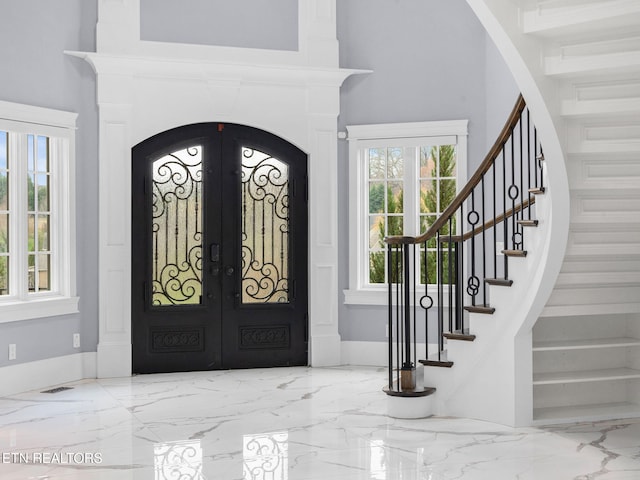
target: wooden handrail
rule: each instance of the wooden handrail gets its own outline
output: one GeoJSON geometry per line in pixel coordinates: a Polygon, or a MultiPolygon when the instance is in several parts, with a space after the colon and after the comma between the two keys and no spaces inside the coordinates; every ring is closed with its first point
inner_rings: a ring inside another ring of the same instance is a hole
{"type": "MultiPolygon", "coordinates": [[[[512,131],[520,120],[522,113],[526,107],[526,103],[522,95],[520,94],[509,117],[506,122],[500,134],[478,168],[467,183],[457,195],[451,203],[436,220],[432,226],[423,234],[417,237],[403,236],[397,236],[385,237],[384,241],[388,244],[416,244],[423,243],[436,236],[436,234],[449,220],[449,219],[458,209],[469,196],[473,190],[480,182],[484,174],[491,168],[502,149],[512,134],[512,131]]],[[[493,225],[493,219],[486,223],[493,225]]],[[[502,215],[506,217],[508,212],[502,215]]]]}
{"type": "Polygon", "coordinates": [[[440,241],[450,241],[454,242],[465,241],[483,232],[492,228],[496,225],[534,204],[535,204],[535,197],[526,200],[522,203],[515,206],[514,208],[510,209],[506,212],[499,215],[493,219],[485,223],[481,226],[465,233],[463,235],[459,235],[440,237],[440,241]]]}

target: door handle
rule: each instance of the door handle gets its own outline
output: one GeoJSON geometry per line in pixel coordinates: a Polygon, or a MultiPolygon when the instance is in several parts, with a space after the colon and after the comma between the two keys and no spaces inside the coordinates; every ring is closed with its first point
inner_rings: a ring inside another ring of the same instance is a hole
{"type": "Polygon", "coordinates": [[[232,266],[229,266],[225,267],[225,274],[228,276],[232,276],[234,272],[234,267],[232,266]]]}
{"type": "Polygon", "coordinates": [[[210,245],[210,258],[211,262],[219,262],[220,258],[220,245],[215,243],[210,245]]]}

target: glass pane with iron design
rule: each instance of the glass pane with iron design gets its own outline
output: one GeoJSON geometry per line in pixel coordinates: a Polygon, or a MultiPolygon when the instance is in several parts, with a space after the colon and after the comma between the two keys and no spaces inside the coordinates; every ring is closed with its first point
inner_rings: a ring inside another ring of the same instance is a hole
{"type": "Polygon", "coordinates": [[[152,301],[153,306],[168,306],[201,304],[202,300],[202,146],[193,146],[166,155],[153,162],[152,171],[152,301]]]}
{"type": "Polygon", "coordinates": [[[261,303],[290,303],[289,274],[289,169],[287,164],[263,152],[243,146],[242,151],[242,213],[242,303],[250,304],[261,303]]]}

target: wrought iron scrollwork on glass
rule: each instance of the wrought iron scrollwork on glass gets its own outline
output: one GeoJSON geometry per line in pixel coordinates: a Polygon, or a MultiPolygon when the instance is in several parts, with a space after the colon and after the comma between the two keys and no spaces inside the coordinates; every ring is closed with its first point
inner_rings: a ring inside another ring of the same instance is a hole
{"type": "Polygon", "coordinates": [[[287,164],[263,152],[243,146],[242,151],[242,295],[242,303],[290,303],[289,271],[289,169],[287,164]]]}
{"type": "Polygon", "coordinates": [[[202,285],[202,146],[193,146],[164,156],[153,162],[152,183],[152,248],[153,262],[152,304],[156,306],[195,304],[201,304],[202,285]]]}

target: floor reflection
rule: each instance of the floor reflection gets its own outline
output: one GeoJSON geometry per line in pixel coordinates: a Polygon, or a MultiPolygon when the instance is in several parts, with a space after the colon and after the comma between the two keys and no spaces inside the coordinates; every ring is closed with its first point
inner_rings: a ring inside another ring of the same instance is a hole
{"type": "Polygon", "coordinates": [[[154,444],[154,462],[155,480],[204,480],[203,471],[203,454],[201,445],[199,440],[184,440],[186,441],[166,442],[154,444]]]}
{"type": "Polygon", "coordinates": [[[288,477],[288,432],[272,432],[274,433],[253,434],[243,435],[243,480],[286,480],[288,477]]]}

